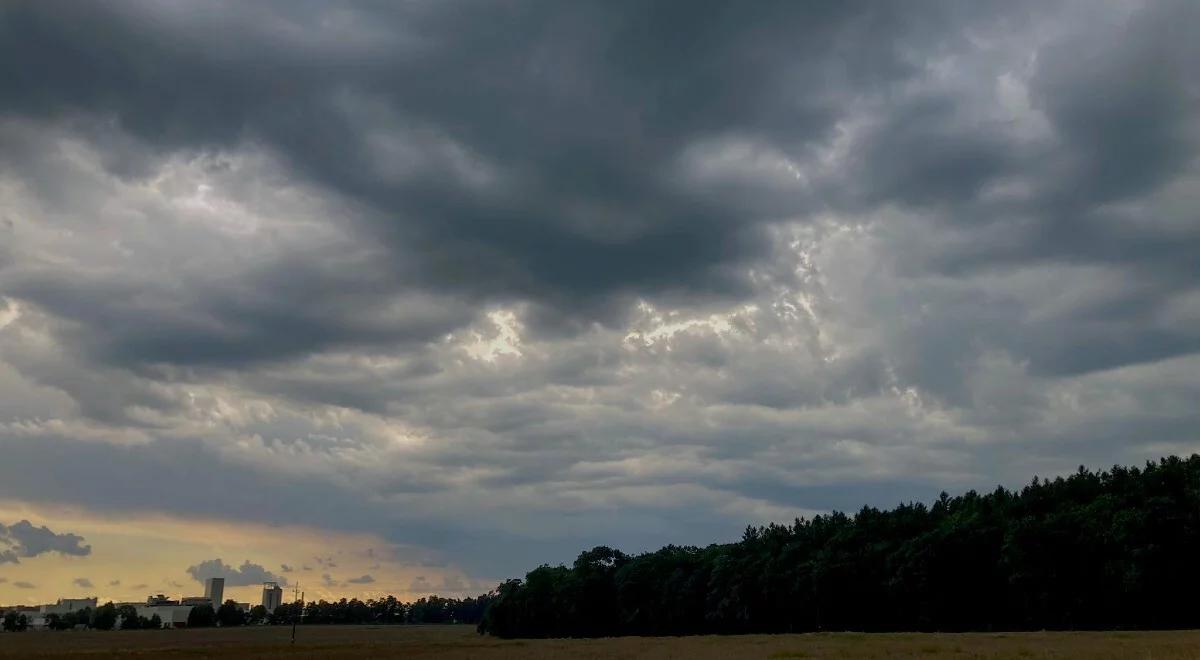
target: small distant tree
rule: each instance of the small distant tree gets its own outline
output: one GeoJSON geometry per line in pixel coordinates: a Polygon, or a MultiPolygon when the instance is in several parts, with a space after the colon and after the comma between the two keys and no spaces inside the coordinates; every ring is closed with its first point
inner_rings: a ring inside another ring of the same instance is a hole
{"type": "Polygon", "coordinates": [[[216,612],[216,620],[219,625],[223,627],[240,626],[245,624],[245,617],[241,609],[237,606],[236,602],[231,599],[226,601],[220,606],[216,612]]]}
{"type": "Polygon", "coordinates": [[[51,613],[46,616],[46,627],[52,630],[65,630],[70,629],[79,624],[90,625],[92,616],[92,610],[86,608],[73,612],[68,612],[63,614],[51,613]]]}
{"type": "Polygon", "coordinates": [[[66,614],[63,618],[67,628],[72,628],[78,625],[92,626],[94,611],[90,608],[86,607],[71,613],[66,614]]]}
{"type": "Polygon", "coordinates": [[[158,614],[154,614],[151,618],[147,620],[147,625],[142,626],[151,629],[160,629],[164,626],[160,616],[158,614]]]}
{"type": "Polygon", "coordinates": [[[92,627],[101,630],[112,630],[116,625],[118,614],[117,609],[111,601],[97,608],[93,615],[91,623],[92,627]]]}
{"type": "Polygon", "coordinates": [[[14,611],[9,611],[4,616],[2,624],[3,630],[10,632],[20,632],[26,630],[28,626],[28,618],[23,614],[19,614],[14,611]]]}
{"type": "Polygon", "coordinates": [[[291,622],[293,616],[298,614],[300,609],[299,603],[280,603],[270,615],[270,623],[273,625],[287,624],[291,622]]]}
{"type": "Polygon", "coordinates": [[[188,615],[187,622],[188,627],[211,627],[215,625],[216,621],[216,614],[211,605],[200,605],[192,608],[188,615]]]}
{"type": "Polygon", "coordinates": [[[261,623],[268,618],[268,613],[264,605],[256,605],[250,610],[249,617],[249,623],[254,624],[261,623]]]}
{"type": "Polygon", "coordinates": [[[123,605],[117,608],[117,614],[120,619],[120,630],[134,630],[142,628],[141,621],[144,617],[140,618],[137,613],[136,608],[131,605],[123,605]]]}

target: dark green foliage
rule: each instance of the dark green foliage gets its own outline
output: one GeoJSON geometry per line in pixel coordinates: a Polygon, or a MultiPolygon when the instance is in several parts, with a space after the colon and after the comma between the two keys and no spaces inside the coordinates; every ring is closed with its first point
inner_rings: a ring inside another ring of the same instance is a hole
{"type": "Polygon", "coordinates": [[[162,628],[161,618],[157,614],[150,618],[139,616],[135,607],[131,605],[123,605],[115,609],[120,621],[119,630],[131,630],[158,629],[162,628]]]}
{"type": "MultiPolygon", "coordinates": [[[[259,604],[246,613],[242,612],[233,600],[228,600],[215,611],[208,605],[193,607],[188,616],[188,627],[233,626],[263,623],[291,625],[295,614],[303,614],[299,621],[305,624],[430,624],[453,623],[479,624],[494,594],[486,594],[478,597],[461,599],[432,596],[405,603],[392,596],[364,601],[353,599],[330,602],[323,600],[305,603],[283,603],[272,614],[259,604]]],[[[148,619],[137,615],[136,608],[130,605],[116,606],[110,602],[94,610],[86,608],[72,613],[46,615],[47,627],[53,630],[69,630],[80,624],[106,630],[119,626],[120,630],[162,629],[162,620],[157,614],[148,619]]],[[[16,612],[0,613],[0,620],[13,630],[24,630],[28,619],[16,612]]]]}
{"type": "Polygon", "coordinates": [[[248,616],[248,623],[253,624],[258,624],[266,621],[268,617],[268,613],[266,609],[263,605],[257,605],[250,609],[248,616]]]}
{"type": "Polygon", "coordinates": [[[97,607],[93,614],[91,622],[91,627],[101,630],[111,630],[115,627],[118,617],[117,609],[111,601],[104,605],[97,607]]]}
{"type": "Polygon", "coordinates": [[[188,628],[205,627],[213,627],[216,623],[216,613],[211,605],[199,605],[192,608],[188,615],[187,624],[188,628]]]}
{"type": "Polygon", "coordinates": [[[145,617],[139,618],[136,608],[131,605],[123,605],[117,608],[117,614],[120,620],[120,630],[132,630],[143,628],[142,622],[145,617]]]}
{"type": "Polygon", "coordinates": [[[219,625],[223,627],[231,627],[244,625],[246,621],[246,616],[238,606],[234,600],[230,599],[225,601],[216,611],[216,620],[219,625]]]}
{"type": "Polygon", "coordinates": [[[281,603],[269,616],[268,622],[274,625],[288,624],[291,623],[293,619],[298,617],[301,607],[297,601],[296,603],[281,603]]]}
{"type": "Polygon", "coordinates": [[[1067,478],[1033,482],[1018,493],[999,488],[988,494],[943,495],[929,506],[912,502],[887,511],[866,507],[853,516],[835,513],[783,525],[748,528],[740,542],[703,548],[671,546],[631,558],[605,546],[583,553],[572,567],[542,566],[500,586],[479,630],[506,637],[644,635],[841,630],[915,630],[928,631],[1200,627],[1200,497],[1200,455],[1188,459],[1166,458],[1143,469],[1116,467],[1104,473],[1081,470],[1067,478]]]}
{"type": "Polygon", "coordinates": [[[14,611],[10,611],[4,614],[0,627],[7,632],[20,632],[25,631],[28,627],[28,619],[27,615],[14,611]]]}
{"type": "MultiPolygon", "coordinates": [[[[434,596],[419,599],[411,603],[405,603],[391,596],[363,601],[356,599],[343,599],[331,602],[323,600],[311,601],[304,604],[301,621],[306,625],[315,624],[425,624],[456,623],[479,624],[492,596],[482,595],[476,598],[457,599],[434,596]]],[[[286,625],[291,623],[295,614],[301,611],[300,603],[282,603],[269,617],[269,623],[276,625],[286,625]]]]}
{"type": "MultiPolygon", "coordinates": [[[[453,599],[431,596],[406,604],[391,596],[374,600],[343,599],[331,602],[322,600],[308,602],[303,606],[303,624],[413,623],[418,624],[462,623],[476,624],[481,621],[490,596],[482,595],[477,598],[453,599]]],[[[271,623],[289,624],[298,604],[280,604],[271,617],[271,623]]]]}
{"type": "Polygon", "coordinates": [[[63,614],[51,613],[46,616],[46,624],[49,629],[54,630],[66,630],[71,629],[78,625],[92,626],[94,612],[89,608],[85,608],[74,612],[63,614]]]}

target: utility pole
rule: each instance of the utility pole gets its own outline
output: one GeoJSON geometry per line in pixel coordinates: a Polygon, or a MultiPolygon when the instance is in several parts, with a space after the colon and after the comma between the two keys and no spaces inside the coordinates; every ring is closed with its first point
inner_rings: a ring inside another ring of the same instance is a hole
{"type": "Polygon", "coordinates": [[[293,617],[293,624],[291,636],[291,644],[294,645],[296,637],[297,622],[303,610],[303,597],[299,590],[298,582],[294,588],[293,617]]]}

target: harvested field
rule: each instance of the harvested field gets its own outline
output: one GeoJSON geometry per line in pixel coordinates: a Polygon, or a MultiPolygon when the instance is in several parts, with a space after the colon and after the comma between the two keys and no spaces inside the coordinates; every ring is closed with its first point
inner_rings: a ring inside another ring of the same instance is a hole
{"type": "Polygon", "coordinates": [[[290,644],[290,629],[282,627],[158,631],[82,632],[0,634],[0,658],[79,658],[84,657],[213,658],[422,658],[490,660],[525,658],[641,659],[810,658],[868,659],[879,658],[973,658],[977,659],[1078,658],[1100,659],[1151,658],[1157,660],[1200,658],[1200,631],[1134,632],[1069,632],[934,634],[861,634],[851,633],[644,638],[631,637],[590,640],[503,640],[478,636],[470,626],[301,626],[295,647],[290,644]]]}

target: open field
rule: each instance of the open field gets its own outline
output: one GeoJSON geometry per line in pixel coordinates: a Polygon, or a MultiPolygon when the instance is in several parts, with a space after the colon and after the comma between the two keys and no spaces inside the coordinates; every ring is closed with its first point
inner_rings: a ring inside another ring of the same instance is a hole
{"type": "Polygon", "coordinates": [[[834,634],[718,636],[675,638],[619,638],[592,640],[500,640],[476,635],[470,626],[316,626],[300,628],[295,648],[289,644],[290,629],[284,627],[158,631],[82,632],[0,634],[0,658],[154,657],[161,658],[243,657],[248,658],[356,658],[370,657],[470,659],[549,658],[639,659],[812,658],[869,659],[874,658],[1150,658],[1161,660],[1200,657],[1200,631],[1069,633],[873,634],[840,633],[834,634]]]}

